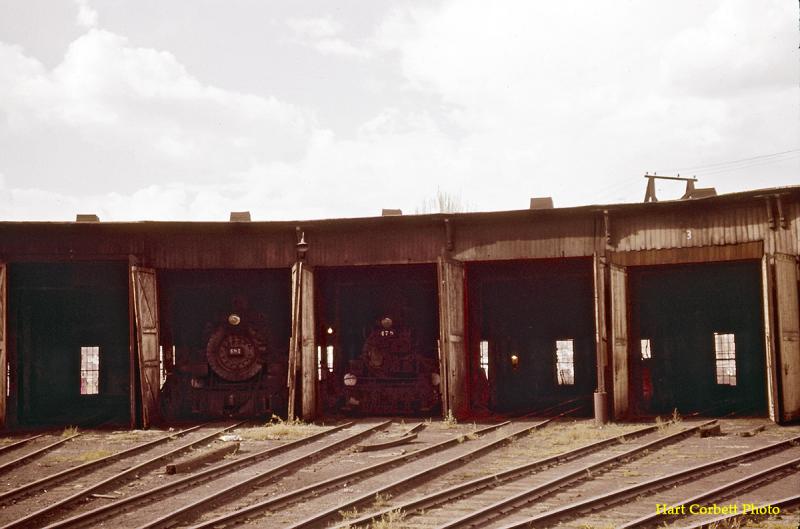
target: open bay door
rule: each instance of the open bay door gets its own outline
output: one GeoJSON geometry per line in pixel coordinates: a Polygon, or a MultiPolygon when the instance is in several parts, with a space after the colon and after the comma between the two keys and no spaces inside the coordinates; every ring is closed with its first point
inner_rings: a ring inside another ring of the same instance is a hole
{"type": "Polygon", "coordinates": [[[626,267],[610,264],[610,271],[612,346],[612,358],[614,418],[618,420],[626,417],[629,413],[630,398],[629,391],[628,332],[627,274],[626,267]]]}
{"type": "Polygon", "coordinates": [[[6,323],[7,317],[7,267],[5,263],[0,262],[0,428],[4,427],[6,422],[7,406],[7,401],[6,397],[7,393],[8,355],[7,346],[8,342],[7,335],[7,327],[6,323]]]}
{"type": "Polygon", "coordinates": [[[134,313],[136,343],[139,371],[139,385],[142,407],[142,424],[143,428],[149,428],[158,417],[160,381],[159,346],[159,331],[156,274],[154,269],[131,266],[130,270],[134,313]]]}
{"type": "Polygon", "coordinates": [[[781,398],[780,413],[780,422],[786,422],[800,419],[800,316],[798,304],[798,278],[796,257],[789,255],[775,254],[775,260],[776,324],[776,343],[778,351],[777,360],[777,370],[780,381],[781,398]]]}
{"type": "Polygon", "coordinates": [[[457,417],[464,417],[468,412],[469,397],[467,393],[468,358],[466,353],[464,296],[465,286],[465,270],[462,262],[439,256],[438,263],[439,319],[439,349],[442,401],[442,409],[444,416],[450,412],[457,417]]]}
{"type": "Polygon", "coordinates": [[[296,414],[295,410],[297,373],[300,372],[301,414],[302,418],[307,421],[313,420],[317,414],[317,365],[315,311],[314,294],[314,269],[304,262],[296,262],[292,268],[292,337],[290,341],[288,387],[289,391],[288,418],[293,419],[296,414]]]}

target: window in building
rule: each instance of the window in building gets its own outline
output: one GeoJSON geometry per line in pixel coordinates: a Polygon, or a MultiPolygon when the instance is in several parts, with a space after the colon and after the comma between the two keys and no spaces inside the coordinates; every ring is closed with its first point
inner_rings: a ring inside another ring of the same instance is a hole
{"type": "Polygon", "coordinates": [[[323,368],[328,373],[333,372],[334,348],[333,344],[325,347],[325,355],[323,359],[323,350],[322,346],[317,346],[318,360],[318,380],[323,380],[323,368]]]}
{"type": "Polygon", "coordinates": [[[556,340],[556,350],[557,360],[556,364],[557,374],[557,381],[558,385],[574,385],[574,339],[556,340]]]}
{"type": "Polygon", "coordinates": [[[489,344],[487,340],[483,340],[479,342],[480,362],[480,366],[483,370],[486,377],[488,380],[489,374],[489,344]]]}
{"type": "Polygon", "coordinates": [[[100,346],[81,346],[80,395],[90,395],[99,394],[99,376],[100,346]]]}
{"type": "Polygon", "coordinates": [[[640,339],[641,359],[648,359],[652,358],[651,345],[650,339],[640,339]]]}
{"type": "Polygon", "coordinates": [[[165,357],[164,346],[159,346],[159,357],[160,379],[160,387],[163,387],[168,373],[175,365],[175,346],[173,345],[167,355],[165,357]]]}
{"type": "Polygon", "coordinates": [[[734,334],[715,333],[714,332],[715,348],[716,372],[716,380],[717,384],[735,386],[736,384],[736,358],[735,339],[734,334]]]}

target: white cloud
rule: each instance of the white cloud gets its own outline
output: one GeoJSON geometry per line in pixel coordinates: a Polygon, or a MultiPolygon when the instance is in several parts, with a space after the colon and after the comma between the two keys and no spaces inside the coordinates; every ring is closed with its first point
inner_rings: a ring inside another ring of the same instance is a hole
{"type": "Polygon", "coordinates": [[[24,142],[30,152],[9,152],[4,169],[7,175],[18,174],[17,178],[38,177],[36,167],[31,164],[31,149],[38,152],[34,156],[49,156],[62,175],[44,175],[38,185],[44,188],[75,187],[93,190],[120,188],[131,190],[143,184],[179,181],[207,183],[246,167],[254,160],[296,160],[302,157],[314,121],[311,114],[293,105],[273,98],[233,92],[204,84],[189,74],[184,66],[170,53],[132,46],[125,38],[102,29],[92,29],[70,44],[62,62],[49,71],[38,61],[25,55],[20,48],[0,43],[0,110],[7,118],[0,125],[0,133],[12,142],[24,142]],[[84,174],[101,173],[105,167],[109,173],[99,180],[83,183],[84,174]],[[75,149],[85,152],[88,158],[76,159],[75,149]]]}
{"type": "Polygon", "coordinates": [[[88,0],[75,0],[76,6],[78,7],[78,11],[76,21],[78,25],[87,28],[93,28],[97,26],[98,22],[98,13],[89,4],[88,0]]]}
{"type": "Polygon", "coordinates": [[[341,37],[343,27],[341,23],[329,17],[317,17],[315,18],[290,18],[286,22],[295,35],[298,43],[308,46],[325,55],[338,55],[361,59],[373,57],[369,46],[357,46],[341,37]]]}

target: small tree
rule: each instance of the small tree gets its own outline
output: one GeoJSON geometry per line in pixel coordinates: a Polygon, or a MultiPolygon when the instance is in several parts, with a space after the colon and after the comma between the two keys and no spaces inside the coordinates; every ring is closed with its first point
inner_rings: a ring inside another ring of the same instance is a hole
{"type": "Polygon", "coordinates": [[[444,213],[450,213],[465,212],[469,210],[468,206],[464,202],[459,194],[452,193],[444,191],[440,188],[437,188],[436,196],[432,198],[426,199],[415,209],[415,214],[444,213]]]}

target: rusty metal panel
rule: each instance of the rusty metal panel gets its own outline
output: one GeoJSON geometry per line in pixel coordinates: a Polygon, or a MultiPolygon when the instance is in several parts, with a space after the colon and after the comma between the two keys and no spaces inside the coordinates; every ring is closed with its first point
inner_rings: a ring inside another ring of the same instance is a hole
{"type": "Polygon", "coordinates": [[[676,204],[675,208],[667,210],[651,209],[653,211],[621,212],[612,218],[612,236],[617,252],[633,251],[730,245],[760,240],[764,238],[763,220],[757,217],[755,212],[760,206],[758,201],[747,204],[723,207],[707,205],[701,209],[690,204],[676,204]],[[755,223],[754,215],[759,220],[755,223]]]}
{"type": "Polygon", "coordinates": [[[459,222],[456,226],[455,247],[452,256],[463,261],[479,261],[573,257],[588,257],[594,253],[596,241],[595,234],[595,219],[593,213],[576,217],[558,217],[522,219],[511,222],[459,222]]]}
{"type": "Polygon", "coordinates": [[[154,269],[132,266],[131,271],[131,280],[134,296],[134,306],[139,367],[142,408],[142,420],[144,428],[149,428],[158,417],[160,382],[158,305],[156,283],[156,274],[154,269]]]}
{"type": "Polygon", "coordinates": [[[469,395],[467,395],[467,375],[468,371],[465,339],[466,329],[464,303],[465,297],[465,271],[463,263],[444,257],[438,257],[438,268],[440,316],[440,365],[443,369],[441,380],[448,379],[442,389],[443,405],[443,415],[451,412],[457,417],[463,417],[468,411],[469,395]]]}
{"type": "Polygon", "coordinates": [[[775,257],[775,281],[776,303],[776,343],[778,351],[778,368],[781,392],[781,421],[786,422],[800,418],[800,312],[798,308],[798,286],[797,261],[794,256],[778,254],[775,257]]]}
{"type": "Polygon", "coordinates": [[[690,248],[671,248],[667,249],[619,252],[610,253],[611,262],[621,266],[645,266],[713,262],[741,260],[751,260],[760,259],[763,254],[763,243],[759,241],[746,243],[721,246],[710,246],[690,248]]]}
{"type": "Polygon", "coordinates": [[[617,420],[624,418],[628,415],[630,409],[628,355],[628,310],[627,287],[627,272],[625,268],[611,263],[610,268],[612,351],[612,360],[614,416],[617,420]]]}

